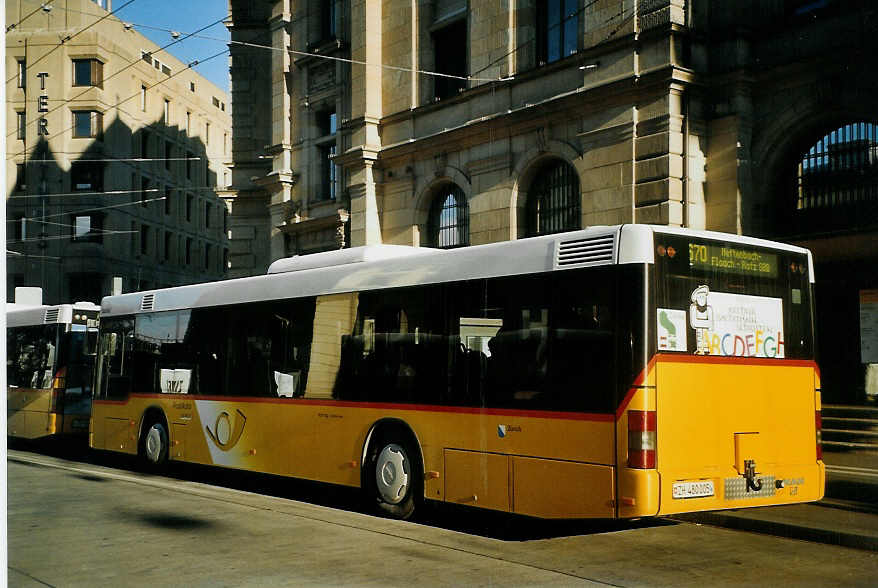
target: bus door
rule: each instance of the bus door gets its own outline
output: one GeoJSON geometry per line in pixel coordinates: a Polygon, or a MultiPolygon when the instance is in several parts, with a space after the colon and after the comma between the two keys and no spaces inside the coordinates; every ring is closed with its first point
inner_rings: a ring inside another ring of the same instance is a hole
{"type": "Polygon", "coordinates": [[[59,430],[69,433],[85,434],[88,432],[91,404],[97,340],[97,328],[84,325],[73,324],[70,330],[62,335],[61,352],[58,364],[58,377],[56,383],[60,388],[59,393],[61,404],[59,430]]]}

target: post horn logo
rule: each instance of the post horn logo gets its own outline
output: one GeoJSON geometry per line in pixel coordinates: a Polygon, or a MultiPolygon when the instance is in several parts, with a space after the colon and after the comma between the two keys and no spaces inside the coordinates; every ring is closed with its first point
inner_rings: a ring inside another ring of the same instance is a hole
{"type": "Polygon", "coordinates": [[[217,417],[213,432],[206,424],[205,429],[208,435],[217,447],[223,451],[228,451],[235,446],[242,436],[246,421],[246,417],[240,410],[236,410],[237,414],[233,424],[230,414],[225,411],[221,412],[217,417]]]}

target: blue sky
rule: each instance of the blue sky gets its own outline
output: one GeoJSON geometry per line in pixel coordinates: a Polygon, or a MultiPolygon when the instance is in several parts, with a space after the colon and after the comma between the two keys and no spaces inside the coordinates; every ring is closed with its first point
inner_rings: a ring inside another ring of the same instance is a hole
{"type": "MultiPolygon", "coordinates": [[[[132,23],[136,30],[160,46],[164,46],[173,40],[168,30],[178,31],[184,36],[216,21],[220,21],[225,18],[228,8],[228,0],[136,0],[126,7],[119,9],[128,0],[113,0],[112,7],[117,10],[116,15],[122,21],[132,23]]],[[[223,24],[220,22],[198,34],[223,40],[210,40],[193,37],[169,47],[167,51],[184,63],[207,58],[227,48],[229,33],[223,24]]],[[[228,54],[224,54],[194,68],[198,72],[224,91],[229,92],[228,54]]]]}

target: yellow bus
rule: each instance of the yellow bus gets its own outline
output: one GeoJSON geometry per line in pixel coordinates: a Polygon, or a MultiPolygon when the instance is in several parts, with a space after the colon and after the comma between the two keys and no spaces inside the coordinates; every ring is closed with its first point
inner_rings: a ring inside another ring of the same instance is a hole
{"type": "Polygon", "coordinates": [[[825,476],[820,447],[820,384],[814,353],[811,256],[805,249],[750,238],[642,225],[621,225],[450,250],[388,246],[357,248],[277,260],[263,276],[104,297],[91,433],[93,448],[140,455],[149,465],[175,460],[283,475],[360,488],[378,512],[406,519],[424,499],[547,518],[630,518],[692,511],[820,500],[825,476]]]}
{"type": "Polygon", "coordinates": [[[100,307],[91,303],[81,302],[76,304],[46,305],[7,304],[6,317],[7,357],[7,436],[28,439],[35,439],[61,435],[81,436],[83,446],[89,429],[98,321],[100,307]]]}

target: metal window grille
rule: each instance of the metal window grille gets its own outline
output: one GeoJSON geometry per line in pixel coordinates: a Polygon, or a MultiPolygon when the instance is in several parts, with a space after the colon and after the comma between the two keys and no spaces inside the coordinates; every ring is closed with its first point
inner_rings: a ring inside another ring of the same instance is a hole
{"type": "Polygon", "coordinates": [[[434,201],[430,215],[429,230],[433,240],[433,246],[446,249],[467,246],[469,242],[469,218],[468,205],[463,191],[458,186],[450,186],[439,193],[434,201]]]}
{"type": "Polygon", "coordinates": [[[854,209],[878,206],[878,125],[864,122],[845,124],[822,137],[798,160],[797,180],[796,211],[804,211],[819,209],[854,209]]]}
{"type": "Polygon", "coordinates": [[[565,162],[559,161],[547,166],[540,171],[531,186],[527,204],[527,236],[533,236],[557,233],[581,228],[581,209],[579,181],[574,169],[565,162]]]}

